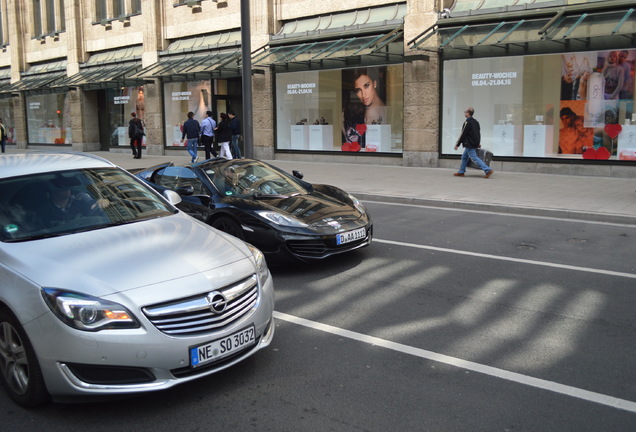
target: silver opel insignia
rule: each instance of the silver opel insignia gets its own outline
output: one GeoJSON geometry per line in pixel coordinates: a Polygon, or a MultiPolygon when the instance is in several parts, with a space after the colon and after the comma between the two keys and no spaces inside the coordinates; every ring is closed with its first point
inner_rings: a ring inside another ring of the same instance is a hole
{"type": "Polygon", "coordinates": [[[180,197],[169,190],[162,197],[125,171],[95,155],[76,153],[37,152],[0,156],[0,379],[11,398],[20,405],[35,406],[50,400],[74,400],[79,396],[128,394],[158,390],[214,373],[237,363],[270,344],[275,330],[273,318],[274,296],[272,279],[260,250],[216,230],[174,208],[180,197]]]}

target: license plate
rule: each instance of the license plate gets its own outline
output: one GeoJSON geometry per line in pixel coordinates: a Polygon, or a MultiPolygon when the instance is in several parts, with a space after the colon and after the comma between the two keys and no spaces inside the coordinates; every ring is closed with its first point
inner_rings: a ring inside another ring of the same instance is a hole
{"type": "Polygon", "coordinates": [[[348,243],[353,241],[365,238],[366,234],[365,228],[361,228],[354,230],[350,231],[339,234],[336,235],[336,241],[337,245],[348,243]]]}
{"type": "Polygon", "coordinates": [[[190,355],[191,367],[197,367],[213,361],[219,360],[255,343],[255,328],[252,326],[224,338],[213,341],[196,347],[190,348],[190,355]]]}

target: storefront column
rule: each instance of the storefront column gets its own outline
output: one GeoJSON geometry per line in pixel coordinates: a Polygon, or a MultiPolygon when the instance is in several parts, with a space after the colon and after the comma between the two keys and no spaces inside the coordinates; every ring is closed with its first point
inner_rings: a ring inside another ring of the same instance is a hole
{"type": "Polygon", "coordinates": [[[163,111],[161,108],[163,105],[162,86],[159,80],[154,80],[153,83],[146,82],[144,85],[145,101],[145,107],[154,109],[146,109],[145,113],[146,151],[147,155],[164,155],[165,153],[165,138],[164,128],[165,122],[163,111]]]}
{"type": "Polygon", "coordinates": [[[12,104],[14,119],[14,132],[16,140],[16,149],[28,149],[27,132],[27,118],[25,109],[26,105],[25,94],[21,92],[19,95],[12,97],[12,104]]]}
{"type": "Polygon", "coordinates": [[[404,166],[433,167],[438,167],[439,120],[440,116],[439,106],[439,59],[436,53],[430,53],[426,60],[416,60],[404,64],[404,145],[403,162],[404,166]]]}
{"type": "Polygon", "coordinates": [[[270,70],[266,70],[264,74],[258,73],[252,75],[253,111],[253,144],[254,158],[261,159],[274,159],[274,119],[273,110],[274,104],[273,75],[270,70]]]}
{"type": "Polygon", "coordinates": [[[99,109],[98,105],[97,94],[95,91],[86,91],[79,88],[69,90],[71,117],[72,143],[72,151],[85,152],[100,151],[98,112],[99,109]]]}

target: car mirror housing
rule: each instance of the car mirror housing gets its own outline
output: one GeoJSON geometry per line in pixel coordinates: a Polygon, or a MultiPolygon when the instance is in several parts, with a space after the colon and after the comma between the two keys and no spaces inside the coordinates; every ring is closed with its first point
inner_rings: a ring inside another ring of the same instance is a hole
{"type": "Polygon", "coordinates": [[[165,190],[163,193],[164,198],[166,198],[171,205],[175,206],[181,202],[182,200],[181,196],[176,192],[171,190],[165,190]]]}
{"type": "Polygon", "coordinates": [[[304,176],[302,172],[297,170],[293,170],[292,173],[296,178],[303,179],[304,176]]]}

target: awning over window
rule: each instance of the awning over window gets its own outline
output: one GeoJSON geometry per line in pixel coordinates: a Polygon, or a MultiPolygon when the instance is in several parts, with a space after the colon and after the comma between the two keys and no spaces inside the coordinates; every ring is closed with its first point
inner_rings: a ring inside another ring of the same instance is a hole
{"type": "Polygon", "coordinates": [[[296,20],[285,23],[279,32],[270,38],[270,45],[276,45],[293,41],[298,42],[303,39],[329,38],[333,39],[340,35],[347,35],[360,34],[367,32],[379,33],[389,31],[403,24],[404,17],[406,13],[406,3],[395,3],[379,7],[362,9],[296,20]]]}
{"type": "Polygon", "coordinates": [[[208,79],[212,77],[221,77],[230,74],[240,76],[239,67],[241,59],[241,49],[234,50],[199,53],[191,53],[162,57],[160,61],[152,65],[141,70],[132,76],[134,78],[151,78],[170,77],[173,79],[208,79]]]}
{"type": "Polygon", "coordinates": [[[78,73],[54,84],[55,87],[85,87],[90,89],[107,88],[122,86],[133,86],[142,84],[143,81],[132,79],[128,77],[133,74],[141,68],[140,64],[128,64],[116,64],[84,69],[78,73]]]}
{"type": "Polygon", "coordinates": [[[54,83],[66,77],[66,59],[44,63],[31,65],[28,70],[22,73],[20,80],[2,89],[1,92],[29,91],[46,90],[53,88],[54,83]]]}
{"type": "Polygon", "coordinates": [[[131,79],[130,77],[141,68],[140,61],[143,51],[143,47],[139,45],[122,49],[102,52],[92,54],[86,63],[81,66],[80,72],[64,79],[54,83],[54,87],[83,87],[91,89],[94,88],[107,88],[119,86],[131,86],[142,84],[144,81],[131,79]]]}
{"type": "Polygon", "coordinates": [[[266,47],[262,52],[253,55],[252,64],[256,66],[266,67],[267,66],[301,68],[323,67],[327,68],[347,66],[347,65],[392,63],[403,61],[403,27],[401,26],[389,32],[375,35],[358,37],[354,36],[334,40],[307,42],[299,44],[266,47]]]}
{"type": "Polygon", "coordinates": [[[160,78],[169,78],[170,80],[205,79],[235,76],[240,76],[241,48],[241,34],[239,30],[225,32],[199,36],[193,38],[181,39],[171,42],[167,49],[160,53],[160,58],[158,62],[142,69],[130,77],[139,79],[160,78]]]}
{"type": "MultiPolygon", "coordinates": [[[[483,20],[456,19],[449,20],[441,19],[437,24],[408,43],[413,51],[426,48],[428,40],[439,34],[437,49],[443,50],[445,57],[464,56],[468,53],[475,55],[518,55],[543,52],[561,52],[565,48],[571,50],[632,48],[636,43],[636,16],[634,8],[615,8],[608,10],[592,7],[588,12],[580,7],[576,9],[553,8],[548,15],[544,9],[540,14],[509,14],[509,18],[504,20],[483,20]]],[[[502,18],[498,14],[492,18],[502,18]]]]}

